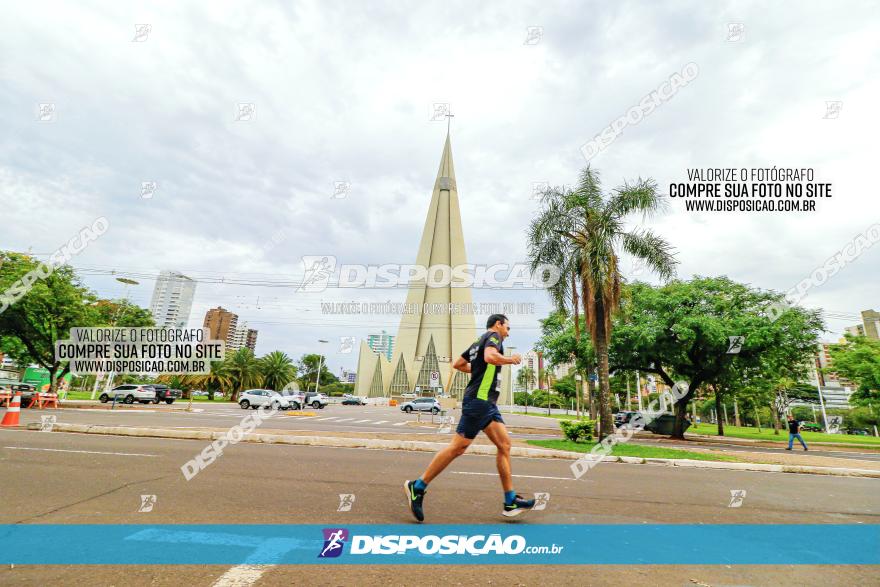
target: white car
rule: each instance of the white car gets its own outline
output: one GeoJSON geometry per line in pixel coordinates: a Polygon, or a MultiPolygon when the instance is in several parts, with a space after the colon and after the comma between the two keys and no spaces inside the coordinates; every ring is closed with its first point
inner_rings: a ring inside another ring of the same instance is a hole
{"type": "Polygon", "coordinates": [[[156,398],[156,392],[155,388],[149,385],[126,384],[118,386],[113,389],[109,393],[105,392],[100,395],[99,399],[102,403],[106,403],[111,400],[116,396],[116,401],[123,402],[127,404],[131,404],[135,401],[143,403],[148,403],[152,401],[156,398]]]}
{"type": "Polygon", "coordinates": [[[239,404],[242,409],[247,409],[249,408],[256,409],[260,407],[286,410],[290,408],[290,401],[279,393],[271,390],[257,389],[243,391],[239,398],[239,404]]]}

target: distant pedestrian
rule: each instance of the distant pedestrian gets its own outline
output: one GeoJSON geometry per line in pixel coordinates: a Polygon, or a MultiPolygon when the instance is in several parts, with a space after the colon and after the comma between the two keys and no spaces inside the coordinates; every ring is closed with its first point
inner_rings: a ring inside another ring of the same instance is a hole
{"type": "Polygon", "coordinates": [[[786,450],[792,450],[794,439],[798,439],[806,452],[808,449],[800,433],[800,429],[799,422],[795,420],[793,416],[789,414],[788,418],[789,438],[789,443],[786,450]]]}

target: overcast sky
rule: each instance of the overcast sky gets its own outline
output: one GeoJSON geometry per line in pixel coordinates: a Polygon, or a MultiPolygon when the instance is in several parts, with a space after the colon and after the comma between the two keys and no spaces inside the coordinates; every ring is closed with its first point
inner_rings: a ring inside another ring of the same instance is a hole
{"type": "MultiPolygon", "coordinates": [[[[764,288],[786,291],[880,218],[877,189],[880,76],[880,12],[872,2],[692,2],[288,2],[62,3],[33,1],[7,6],[0,33],[0,248],[48,255],[100,215],[110,220],[110,230],[73,260],[87,284],[104,297],[121,297],[124,287],[93,269],[138,273],[130,299],[146,307],[159,269],[177,269],[196,279],[295,281],[303,275],[302,255],[334,255],[339,263],[413,263],[445,137],[446,121],[431,121],[435,103],[451,104],[452,143],[468,258],[474,264],[512,263],[526,258],[525,228],[537,207],[531,196],[533,183],[571,184],[586,162],[579,148],[690,62],[698,65],[699,75],[591,160],[609,190],[630,179],[653,177],[665,192],[692,167],[790,167],[815,169],[816,179],[833,184],[833,196],[811,213],[687,212],[676,198],[665,215],[647,223],[677,248],[680,276],[723,275],[764,288]],[[252,120],[236,120],[240,102],[256,106],[252,120]],[[49,120],[38,120],[39,103],[55,105],[49,120]],[[339,181],[352,184],[345,198],[332,198],[339,181]],[[143,181],[159,185],[152,198],[141,197],[143,181]],[[829,115],[827,101],[843,103],[829,115]]],[[[338,353],[339,338],[397,329],[397,317],[321,316],[320,301],[405,300],[405,290],[331,290],[321,294],[297,294],[294,288],[199,283],[190,323],[200,327],[206,309],[222,304],[260,331],[257,354],[279,349],[297,358],[326,337],[330,369],[355,368],[357,355],[338,353]]],[[[801,302],[840,315],[880,307],[880,246],[873,246],[801,302]]],[[[532,301],[537,313],[515,318],[510,343],[525,351],[537,337],[537,322],[550,308],[543,292],[474,292],[475,301],[532,301]]],[[[829,341],[858,319],[829,318],[829,341]]]]}

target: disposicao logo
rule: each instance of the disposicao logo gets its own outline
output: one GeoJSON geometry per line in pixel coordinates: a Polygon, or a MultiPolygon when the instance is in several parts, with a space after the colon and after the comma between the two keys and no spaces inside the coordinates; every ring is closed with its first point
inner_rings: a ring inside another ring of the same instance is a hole
{"type": "Polygon", "coordinates": [[[322,550],[317,558],[333,558],[338,557],[342,554],[345,541],[349,538],[349,533],[347,529],[339,528],[323,528],[324,542],[322,550]]]}

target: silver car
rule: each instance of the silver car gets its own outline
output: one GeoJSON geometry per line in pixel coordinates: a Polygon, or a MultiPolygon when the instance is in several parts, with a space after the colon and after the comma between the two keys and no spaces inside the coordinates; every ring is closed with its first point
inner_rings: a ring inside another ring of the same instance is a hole
{"type": "Polygon", "coordinates": [[[434,398],[417,398],[417,399],[404,403],[399,408],[406,413],[410,413],[414,411],[426,411],[436,414],[442,410],[439,401],[434,398]]]}
{"type": "Polygon", "coordinates": [[[239,398],[239,404],[242,409],[247,409],[249,408],[256,409],[260,407],[286,410],[290,408],[290,401],[286,398],[276,391],[261,389],[253,389],[242,392],[239,398]]]}

